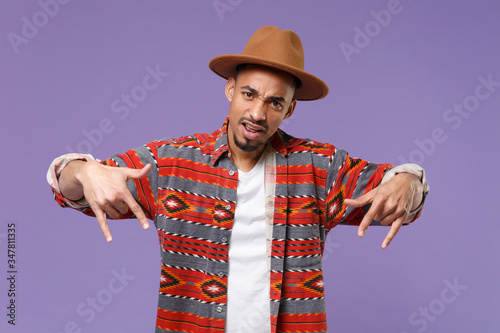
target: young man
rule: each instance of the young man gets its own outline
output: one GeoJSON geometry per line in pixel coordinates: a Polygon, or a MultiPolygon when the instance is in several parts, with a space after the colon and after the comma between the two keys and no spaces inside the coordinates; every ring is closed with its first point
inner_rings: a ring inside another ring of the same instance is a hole
{"type": "Polygon", "coordinates": [[[228,117],[221,128],[210,134],[196,134],[180,138],[159,140],[99,162],[87,155],[69,154],[56,159],[49,170],[48,179],[60,204],[78,209],[89,215],[95,215],[106,239],[112,240],[105,218],[137,218],[146,230],[149,226],[147,218],[154,220],[162,250],[162,273],[157,315],[156,332],[327,332],[321,259],[327,232],[338,224],[357,224],[360,238],[373,220],[391,227],[381,246],[386,248],[402,225],[414,221],[420,214],[428,187],[422,169],[415,165],[391,166],[350,158],[348,154],[332,145],[292,137],[278,129],[282,121],[293,114],[298,100],[314,100],[327,96],[328,88],[323,81],[303,70],[303,50],[299,37],[291,31],[268,26],[261,28],[251,37],[241,55],[222,55],[211,60],[209,68],[227,80],[225,92],[230,104],[228,117]]]}

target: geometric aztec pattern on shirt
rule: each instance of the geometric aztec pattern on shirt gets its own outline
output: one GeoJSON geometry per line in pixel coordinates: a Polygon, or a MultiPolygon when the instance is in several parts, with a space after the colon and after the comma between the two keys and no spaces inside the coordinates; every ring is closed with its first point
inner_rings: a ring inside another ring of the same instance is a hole
{"type": "Polygon", "coordinates": [[[319,238],[311,237],[313,238],[289,239],[286,240],[285,253],[285,257],[294,258],[306,257],[317,256],[321,256],[322,252],[321,249],[321,242],[319,238]]]}
{"type": "Polygon", "coordinates": [[[185,269],[168,267],[163,264],[161,278],[160,293],[171,297],[191,299],[205,303],[209,302],[211,303],[224,304],[227,299],[227,278],[221,278],[217,276],[208,276],[204,273],[196,271],[190,271],[186,272],[185,269]]]}
{"type": "Polygon", "coordinates": [[[226,208],[227,204],[217,203],[214,208],[213,215],[214,215],[214,219],[219,226],[223,227],[230,228],[234,219],[234,214],[231,210],[226,208]]]}
{"type": "MultiPolygon", "coordinates": [[[[138,169],[149,163],[153,166],[148,176],[133,181],[132,193],[145,212],[148,218],[155,221],[162,253],[162,270],[157,321],[157,332],[224,332],[225,312],[217,312],[215,307],[227,304],[227,277],[221,271],[227,272],[229,244],[222,236],[229,238],[234,219],[238,178],[235,165],[228,154],[227,119],[222,128],[212,133],[199,133],[177,139],[158,140],[103,161],[105,165],[126,167],[138,169]],[[199,308],[195,303],[204,304],[199,308]]],[[[271,286],[270,291],[272,332],[327,332],[324,309],[324,295],[321,259],[327,232],[339,223],[358,224],[363,210],[355,209],[347,217],[343,199],[369,191],[379,183],[390,164],[379,165],[352,158],[343,150],[338,150],[332,145],[292,137],[279,130],[270,140],[276,152],[276,190],[271,253],[271,286]]],[[[68,205],[67,200],[53,188],[56,201],[64,207],[68,205]]],[[[89,207],[79,209],[86,214],[94,216],[89,207]]],[[[119,218],[129,218],[133,215],[128,212],[119,218]]]]}
{"type": "Polygon", "coordinates": [[[271,289],[275,292],[281,292],[282,288],[282,281],[277,281],[273,283],[271,283],[271,289]]]}
{"type": "Polygon", "coordinates": [[[276,209],[277,216],[281,217],[289,220],[287,224],[296,225],[305,225],[316,224],[319,222],[322,210],[319,208],[318,202],[322,205],[322,201],[315,198],[288,198],[288,206],[276,209]]]}
{"type": "Polygon", "coordinates": [[[176,193],[171,193],[163,199],[159,200],[165,210],[170,214],[175,216],[175,215],[192,209],[192,207],[185,201],[180,198],[179,195],[175,194],[176,193]]]}
{"type": "MultiPolygon", "coordinates": [[[[370,177],[364,177],[363,173],[367,173],[370,168],[374,165],[367,161],[362,160],[358,158],[348,158],[345,162],[345,167],[339,170],[339,177],[342,181],[336,181],[330,192],[329,197],[326,202],[326,219],[334,223],[330,227],[336,226],[345,216],[347,206],[342,202],[346,198],[351,198],[357,187],[363,189],[362,193],[357,193],[358,197],[374,189],[381,181],[384,174],[392,165],[388,164],[383,165],[384,173],[374,172],[370,177]]],[[[359,225],[363,215],[363,209],[355,209],[344,223],[354,225],[359,225]]]]}
{"type": "Polygon", "coordinates": [[[211,278],[199,284],[201,291],[205,297],[211,300],[211,301],[215,301],[219,299],[227,296],[227,288],[226,284],[222,283],[217,279],[215,278],[211,278]]]}
{"type": "Polygon", "coordinates": [[[202,223],[227,229],[231,229],[234,218],[234,210],[233,212],[234,203],[224,202],[211,198],[209,198],[193,193],[184,192],[172,189],[161,189],[158,193],[158,202],[160,203],[157,207],[157,214],[161,214],[176,219],[190,221],[196,220],[198,223],[202,223]]]}
{"type": "Polygon", "coordinates": [[[343,203],[345,198],[345,191],[343,187],[341,187],[337,192],[331,199],[326,202],[326,209],[327,219],[329,219],[334,220],[339,218],[344,214],[346,207],[343,203]]]}
{"type": "Polygon", "coordinates": [[[213,243],[209,240],[201,238],[187,237],[181,234],[171,233],[161,229],[157,230],[162,250],[167,253],[172,257],[184,258],[180,260],[189,260],[185,257],[194,257],[209,261],[218,262],[224,262],[228,260],[228,244],[213,243]]]}
{"type": "Polygon", "coordinates": [[[324,284],[323,277],[322,273],[319,273],[314,276],[308,279],[304,282],[301,283],[302,287],[315,292],[319,294],[324,294],[324,284]]]}
{"type": "Polygon", "coordinates": [[[283,282],[282,298],[289,299],[307,299],[324,298],[324,288],[323,275],[321,271],[313,271],[311,272],[289,272],[286,276],[283,282]]]}
{"type": "Polygon", "coordinates": [[[225,324],[223,319],[218,319],[208,318],[187,312],[179,311],[168,311],[158,307],[156,326],[156,332],[197,332],[224,333],[224,326],[225,324]]]}
{"type": "Polygon", "coordinates": [[[165,268],[162,268],[160,283],[160,290],[165,293],[167,289],[176,287],[180,285],[181,284],[181,280],[172,273],[167,271],[165,268]]]}
{"type": "Polygon", "coordinates": [[[278,318],[277,323],[277,332],[327,332],[326,327],[326,313],[322,312],[320,313],[306,313],[294,314],[288,313],[284,314],[278,318]]]}

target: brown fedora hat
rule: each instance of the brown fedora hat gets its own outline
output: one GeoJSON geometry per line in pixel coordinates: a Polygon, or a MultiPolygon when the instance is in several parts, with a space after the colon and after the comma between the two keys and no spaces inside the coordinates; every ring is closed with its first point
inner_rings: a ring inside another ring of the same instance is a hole
{"type": "Polygon", "coordinates": [[[315,100],[323,98],[328,94],[329,88],[323,81],[315,76],[304,71],[304,56],[302,43],[298,35],[290,30],[281,30],[274,26],[265,26],[258,29],[252,36],[247,43],[242,54],[233,54],[216,56],[208,63],[211,70],[220,76],[226,79],[236,76],[236,66],[240,64],[258,64],[278,69],[289,73],[293,75],[301,81],[301,86],[295,90],[295,98],[299,100],[315,100]]]}

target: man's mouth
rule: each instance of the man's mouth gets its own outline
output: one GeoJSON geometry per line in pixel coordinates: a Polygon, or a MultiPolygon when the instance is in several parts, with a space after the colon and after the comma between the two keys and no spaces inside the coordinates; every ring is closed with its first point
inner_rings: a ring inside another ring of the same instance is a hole
{"type": "Polygon", "coordinates": [[[246,129],[248,131],[253,133],[257,132],[261,132],[263,130],[260,128],[255,126],[249,125],[251,124],[244,123],[243,125],[246,129]]]}
{"type": "Polygon", "coordinates": [[[265,132],[266,128],[262,126],[246,121],[243,121],[242,123],[243,129],[243,134],[247,139],[252,140],[256,139],[262,132],[265,132]]]}

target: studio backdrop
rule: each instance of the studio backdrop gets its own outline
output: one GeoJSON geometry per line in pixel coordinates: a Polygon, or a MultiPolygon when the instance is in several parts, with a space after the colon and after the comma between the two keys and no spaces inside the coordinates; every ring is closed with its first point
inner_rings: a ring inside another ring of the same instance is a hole
{"type": "Polygon", "coordinates": [[[498,256],[500,252],[498,213],[499,156],[500,88],[500,2],[493,0],[260,1],[240,0],[180,1],[160,0],[131,1],[7,0],[0,3],[0,79],[2,166],[0,241],[0,332],[91,332],[154,332],[160,271],[160,250],[155,229],[143,230],[136,220],[109,221],[113,241],[107,244],[95,219],[56,205],[45,175],[53,158],[69,152],[87,153],[102,159],[157,139],[213,131],[222,125],[230,106],[224,94],[225,80],[208,70],[208,61],[216,55],[240,53],[249,37],[261,26],[270,25],[293,30],[301,37],[305,52],[305,70],[323,79],[330,86],[330,94],[320,101],[298,102],[294,115],[283,122],[281,129],[293,136],[331,143],[357,157],[379,163],[416,163],[424,167],[431,189],[420,220],[402,228],[386,251],[380,246],[389,228],[372,226],[362,240],[353,226],[337,226],[329,234],[323,258],[325,290],[329,331],[343,333],[387,333],[500,332],[500,298],[498,256]]]}

